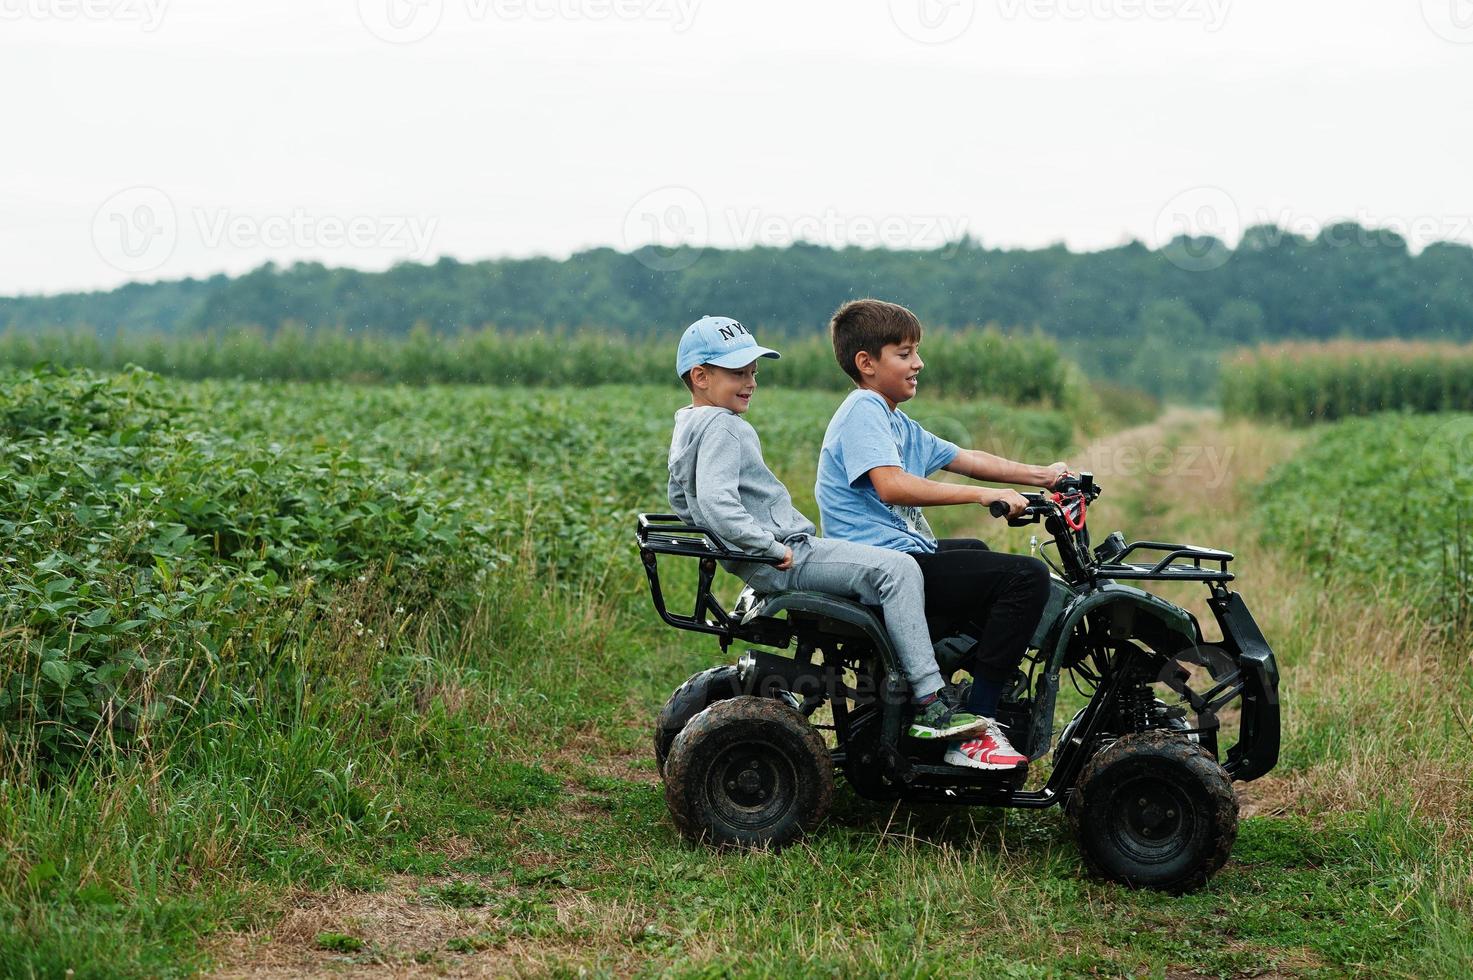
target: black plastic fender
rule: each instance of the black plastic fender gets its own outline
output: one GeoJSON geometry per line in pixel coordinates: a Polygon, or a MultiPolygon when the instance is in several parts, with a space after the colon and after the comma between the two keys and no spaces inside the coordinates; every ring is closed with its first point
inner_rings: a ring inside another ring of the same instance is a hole
{"type": "Polygon", "coordinates": [[[820,593],[801,591],[771,593],[753,605],[743,618],[744,623],[759,616],[771,618],[787,611],[790,623],[796,617],[811,617],[817,620],[816,629],[825,634],[866,638],[874,644],[886,672],[899,670],[898,658],[882,619],[874,608],[855,602],[820,593]]]}
{"type": "Polygon", "coordinates": [[[1086,615],[1103,607],[1113,606],[1116,610],[1110,632],[1122,640],[1142,635],[1153,648],[1166,655],[1201,642],[1200,628],[1191,613],[1142,589],[1110,582],[1096,589],[1069,599],[1049,625],[1038,647],[1043,667],[1035,692],[1029,743],[1022,751],[1032,759],[1039,759],[1050,750],[1060,672],[1066,663],[1075,627],[1086,615]]]}
{"type": "Polygon", "coordinates": [[[1050,593],[1043,612],[1028,646],[1034,649],[1045,649],[1051,629],[1067,606],[1078,597],[1078,594],[1064,579],[1050,572],[1050,593]]]}

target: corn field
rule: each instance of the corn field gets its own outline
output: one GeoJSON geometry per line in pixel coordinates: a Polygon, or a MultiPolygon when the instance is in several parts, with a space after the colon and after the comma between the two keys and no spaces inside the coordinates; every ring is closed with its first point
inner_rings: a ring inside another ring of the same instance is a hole
{"type": "Polygon", "coordinates": [[[1341,341],[1322,344],[1291,343],[1264,346],[1236,355],[1224,364],[1221,383],[1223,410],[1229,416],[1299,424],[1327,421],[1388,411],[1440,412],[1473,410],[1473,346],[1396,341],[1374,342],[1341,341]]]}
{"type": "MultiPolygon", "coordinates": [[[[674,369],[677,328],[663,342],[592,332],[541,332],[516,334],[489,329],[440,336],[421,324],[404,337],[288,326],[272,332],[248,328],[224,333],[120,335],[106,339],[82,330],[38,333],[8,332],[0,336],[0,365],[28,369],[43,363],[112,371],[135,365],[162,374],[188,379],[223,379],[563,386],[602,384],[666,384],[679,388],[674,369]]],[[[925,390],[958,398],[986,397],[1006,402],[1074,407],[1085,388],[1076,369],[1061,358],[1053,342],[1037,337],[1008,337],[990,329],[928,333],[922,352],[929,362],[922,379],[925,390]]],[[[783,352],[781,361],[762,364],[764,379],[784,387],[844,391],[852,384],[836,363],[827,335],[820,332],[801,338],[765,337],[761,340],[783,352]]]]}

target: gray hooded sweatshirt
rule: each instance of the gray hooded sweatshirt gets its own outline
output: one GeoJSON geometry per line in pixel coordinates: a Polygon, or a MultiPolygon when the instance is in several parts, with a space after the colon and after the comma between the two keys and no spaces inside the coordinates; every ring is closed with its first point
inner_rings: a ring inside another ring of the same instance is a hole
{"type": "MultiPolygon", "coordinates": [[[[765,465],[756,429],[733,412],[716,406],[686,406],[677,411],[668,462],[669,477],[668,496],[673,510],[684,521],[706,527],[733,549],[782,559],[788,540],[798,535],[816,535],[815,525],[794,508],[788,490],[765,465]]],[[[745,578],[762,566],[745,563],[729,566],[729,570],[745,578]]]]}

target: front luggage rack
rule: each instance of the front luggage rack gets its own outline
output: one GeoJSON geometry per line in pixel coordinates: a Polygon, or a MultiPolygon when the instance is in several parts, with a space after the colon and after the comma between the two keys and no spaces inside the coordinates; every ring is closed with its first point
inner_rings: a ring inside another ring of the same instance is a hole
{"type": "Polygon", "coordinates": [[[1228,552],[1191,545],[1151,541],[1137,541],[1128,545],[1108,562],[1096,564],[1092,569],[1097,578],[1164,581],[1169,580],[1198,581],[1224,583],[1233,581],[1235,577],[1226,567],[1235,557],[1228,552]],[[1136,550],[1166,552],[1165,556],[1151,565],[1140,563],[1127,563],[1122,559],[1136,550]],[[1218,569],[1204,567],[1203,562],[1217,563],[1218,569]]]}
{"type": "Polygon", "coordinates": [[[636,538],[656,610],[666,624],[678,628],[720,636],[724,647],[736,636],[767,645],[787,646],[788,634],[781,621],[756,617],[746,624],[725,611],[711,591],[719,560],[778,565],[783,559],[735,551],[725,546],[709,529],[684,522],[678,515],[640,513],[638,519],[636,538]],[[699,558],[699,579],[692,613],[687,616],[672,612],[667,607],[659,578],[657,559],[659,555],[699,558]]]}

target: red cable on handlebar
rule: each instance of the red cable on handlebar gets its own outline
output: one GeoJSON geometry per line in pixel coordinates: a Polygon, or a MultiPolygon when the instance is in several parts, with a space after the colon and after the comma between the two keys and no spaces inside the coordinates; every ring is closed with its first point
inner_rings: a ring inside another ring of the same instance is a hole
{"type": "Polygon", "coordinates": [[[1077,498],[1080,509],[1077,525],[1071,517],[1068,509],[1064,502],[1064,497],[1062,493],[1054,492],[1052,496],[1053,501],[1060,506],[1066,524],[1070,530],[1077,531],[1082,530],[1085,526],[1086,520],[1087,502],[1083,493],[1070,494],[1071,498],[1077,498]]]}

